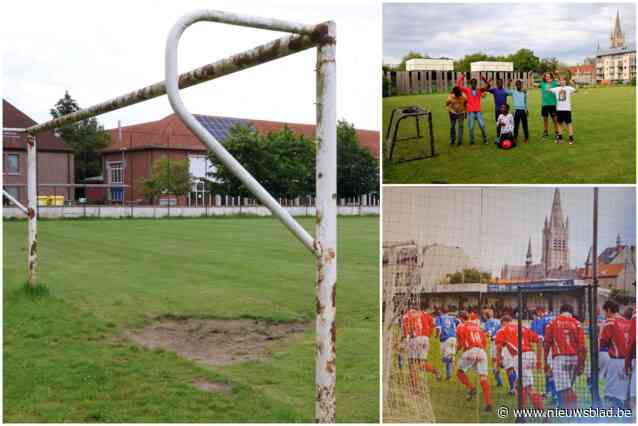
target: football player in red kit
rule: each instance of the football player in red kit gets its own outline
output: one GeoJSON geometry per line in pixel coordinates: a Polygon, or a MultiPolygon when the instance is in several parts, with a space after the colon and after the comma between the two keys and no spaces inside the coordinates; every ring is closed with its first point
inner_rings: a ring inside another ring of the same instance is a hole
{"type": "Polygon", "coordinates": [[[471,384],[466,374],[468,370],[473,369],[477,372],[482,390],[485,407],[485,411],[492,411],[492,404],[490,394],[490,386],[487,379],[488,363],[486,349],[487,349],[488,341],[486,334],[480,327],[478,323],[470,320],[467,312],[463,311],[458,315],[461,322],[457,328],[457,335],[458,347],[463,353],[459,365],[457,376],[460,382],[469,390],[468,399],[472,399],[476,393],[476,386],[471,384]]]}
{"type": "Polygon", "coordinates": [[[405,314],[402,319],[403,336],[407,343],[408,361],[410,371],[411,387],[415,393],[418,389],[418,376],[420,370],[424,370],[433,374],[440,381],[440,374],[427,359],[429,348],[429,338],[435,327],[434,321],[431,315],[421,310],[417,304],[413,304],[409,310],[405,314]]]}

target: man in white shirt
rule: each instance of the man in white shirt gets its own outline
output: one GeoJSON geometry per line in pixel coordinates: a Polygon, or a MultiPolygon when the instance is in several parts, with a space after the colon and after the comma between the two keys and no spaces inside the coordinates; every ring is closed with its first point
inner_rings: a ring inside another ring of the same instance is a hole
{"type": "Polygon", "coordinates": [[[571,96],[577,90],[573,87],[567,85],[567,81],[564,77],[560,77],[559,82],[559,87],[552,88],[548,86],[545,90],[552,92],[556,97],[557,104],[556,104],[558,128],[558,133],[556,143],[558,144],[562,143],[562,137],[564,128],[567,127],[569,134],[569,143],[570,145],[574,144],[571,110],[571,96]]]}

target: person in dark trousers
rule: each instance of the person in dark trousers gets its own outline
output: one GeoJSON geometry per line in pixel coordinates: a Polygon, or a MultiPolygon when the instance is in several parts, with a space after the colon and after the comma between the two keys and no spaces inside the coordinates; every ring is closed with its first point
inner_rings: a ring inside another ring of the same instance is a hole
{"type": "Polygon", "coordinates": [[[523,89],[521,80],[517,80],[515,83],[515,90],[512,91],[512,99],[514,111],[514,138],[518,140],[519,126],[521,123],[525,137],[524,143],[528,143],[529,138],[528,121],[528,107],[526,90],[523,89]]]}
{"type": "Polygon", "coordinates": [[[463,140],[464,121],[467,110],[467,96],[463,93],[459,87],[455,86],[452,90],[447,99],[445,104],[449,114],[450,122],[450,145],[455,146],[455,139],[457,140],[458,146],[462,146],[463,140]],[[458,138],[456,135],[456,128],[458,128],[458,138]]]}

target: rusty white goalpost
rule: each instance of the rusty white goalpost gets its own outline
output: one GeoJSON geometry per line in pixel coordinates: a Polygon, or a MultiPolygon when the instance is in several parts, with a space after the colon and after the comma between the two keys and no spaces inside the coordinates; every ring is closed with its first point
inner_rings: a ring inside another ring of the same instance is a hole
{"type": "Polygon", "coordinates": [[[173,26],[166,43],[165,62],[165,80],[82,110],[22,130],[27,134],[28,188],[28,206],[23,206],[3,189],[3,194],[28,216],[28,286],[36,286],[38,254],[37,238],[36,135],[41,132],[79,121],[167,94],[172,108],[185,124],[255,196],[265,206],[272,212],[315,257],[316,269],[316,293],[315,421],[324,422],[335,422],[336,341],[336,282],[337,270],[336,247],[337,243],[336,168],[336,24],[331,21],[315,25],[307,25],[279,20],[254,17],[209,10],[200,10],[184,16],[173,26]],[[202,126],[186,108],[181,99],[179,90],[315,47],[317,48],[316,71],[316,220],[315,237],[311,236],[225,148],[202,126]],[[179,75],[177,73],[177,50],[179,39],[187,27],[200,21],[206,21],[290,33],[292,34],[179,75]]]}

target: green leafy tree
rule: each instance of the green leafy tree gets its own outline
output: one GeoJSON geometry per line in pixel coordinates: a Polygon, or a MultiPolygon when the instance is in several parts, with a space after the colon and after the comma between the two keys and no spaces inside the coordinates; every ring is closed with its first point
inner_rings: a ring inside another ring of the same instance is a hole
{"type": "Polygon", "coordinates": [[[631,296],[627,290],[621,289],[616,289],[616,288],[611,290],[610,295],[610,299],[621,305],[629,305],[633,301],[635,301],[635,298],[631,296]]]}
{"type": "Polygon", "coordinates": [[[461,59],[454,62],[454,70],[461,72],[470,72],[470,65],[472,62],[493,60],[493,57],[481,52],[470,54],[465,56],[461,59]]]}
{"type": "MultiPolygon", "coordinates": [[[[315,195],[316,151],[315,143],[302,135],[297,135],[287,127],[278,132],[273,132],[263,135],[244,126],[239,125],[232,128],[223,142],[226,149],[276,198],[295,198],[315,195]]],[[[337,167],[338,183],[338,196],[342,198],[353,197],[371,192],[378,191],[378,163],[366,149],[360,146],[354,127],[345,121],[339,121],[337,131],[338,163],[337,167]]],[[[214,182],[211,186],[213,191],[224,194],[246,197],[252,196],[250,192],[211,152],[209,158],[216,171],[209,173],[214,182]]]]}
{"type": "Polygon", "coordinates": [[[339,198],[347,198],[378,191],[379,185],[379,170],[378,161],[359,143],[354,126],[345,121],[339,121],[337,129],[337,145],[338,153],[337,160],[338,164],[337,171],[337,190],[339,198]]]}
{"type": "Polygon", "coordinates": [[[165,194],[176,195],[185,195],[191,191],[192,185],[192,181],[189,170],[189,161],[187,158],[182,160],[171,160],[167,156],[154,161],[152,165],[151,178],[141,178],[138,182],[144,196],[152,202],[155,202],[160,196],[165,194]]]}
{"type": "Polygon", "coordinates": [[[517,72],[522,72],[537,71],[540,63],[540,59],[536,56],[532,50],[528,49],[522,48],[510,56],[510,60],[513,64],[514,70],[517,72]]]}
{"type": "MultiPolygon", "coordinates": [[[[262,135],[242,125],[237,125],[230,129],[229,134],[223,142],[226,149],[275,197],[293,198],[314,195],[315,165],[315,145],[303,135],[296,135],[287,127],[278,132],[271,132],[266,135],[262,135]]],[[[210,152],[209,158],[215,170],[210,174],[214,181],[213,190],[230,195],[246,197],[252,196],[251,192],[210,152]]]]}
{"type": "Polygon", "coordinates": [[[461,271],[446,274],[446,279],[450,284],[471,283],[490,283],[493,279],[492,275],[489,272],[481,271],[475,268],[466,268],[461,271]]]}
{"type": "Polygon", "coordinates": [[[541,75],[548,72],[555,74],[560,67],[560,63],[558,59],[554,57],[549,58],[544,58],[540,60],[537,71],[541,75]]]}
{"type": "MultiPolygon", "coordinates": [[[[72,148],[74,153],[75,175],[75,179],[77,183],[83,183],[85,178],[101,175],[102,171],[101,150],[107,147],[110,141],[109,135],[105,132],[103,127],[98,122],[96,118],[89,118],[75,123],[66,125],[61,127],[56,130],[56,134],[67,144],[72,148]]],[[[62,116],[79,110],[80,108],[77,103],[66,90],[64,97],[60,99],[50,111],[52,117],[57,118],[62,116]]]]}

